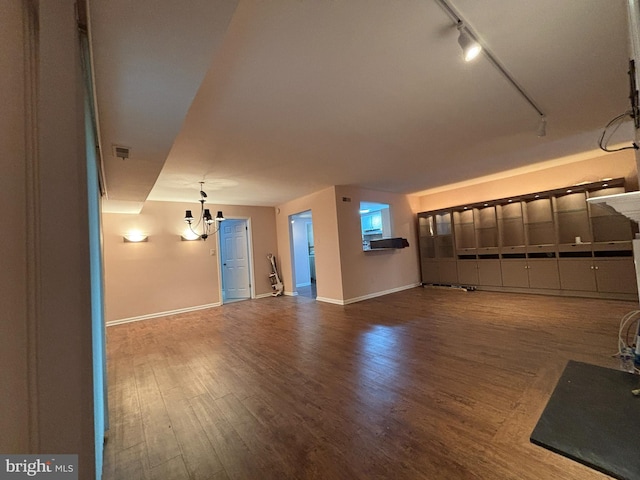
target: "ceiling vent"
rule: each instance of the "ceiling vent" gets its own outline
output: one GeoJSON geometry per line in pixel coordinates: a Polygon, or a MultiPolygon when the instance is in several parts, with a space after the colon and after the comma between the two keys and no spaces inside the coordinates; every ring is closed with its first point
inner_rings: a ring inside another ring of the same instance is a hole
{"type": "Polygon", "coordinates": [[[120,146],[116,145],[112,145],[113,155],[114,156],[123,160],[129,159],[130,157],[130,150],[132,150],[128,147],[120,146]]]}

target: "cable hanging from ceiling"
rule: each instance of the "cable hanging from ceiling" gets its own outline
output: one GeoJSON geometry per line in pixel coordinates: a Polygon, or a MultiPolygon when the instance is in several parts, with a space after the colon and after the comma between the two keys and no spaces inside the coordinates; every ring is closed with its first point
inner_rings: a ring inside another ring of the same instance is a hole
{"type": "Polygon", "coordinates": [[[435,0],[451,18],[459,32],[458,42],[463,51],[463,56],[466,61],[470,61],[477,57],[482,53],[516,90],[533,109],[535,110],[539,117],[539,121],[536,135],[543,138],[546,134],[547,116],[532,98],[523,88],[508,72],[504,66],[500,63],[492,52],[482,43],[469,25],[447,0],[435,0]]]}
{"type": "Polygon", "coordinates": [[[629,146],[613,149],[608,149],[608,144],[615,133],[622,124],[627,116],[634,121],[634,126],[636,130],[640,128],[640,118],[639,95],[636,83],[636,77],[635,60],[631,59],[629,62],[629,71],[628,71],[630,87],[630,93],[629,98],[631,105],[631,109],[613,118],[604,128],[598,143],[601,150],[609,153],[632,149],[637,151],[640,147],[634,142],[629,146]],[[615,125],[615,129],[607,136],[609,128],[615,125]]]}
{"type": "Polygon", "coordinates": [[[609,149],[608,146],[609,141],[618,129],[623,123],[626,117],[634,118],[632,111],[629,110],[615,117],[605,126],[599,140],[598,144],[601,150],[609,153],[632,149],[637,150],[639,149],[638,145],[634,142],[629,146],[621,147],[622,148],[609,149]],[[607,137],[607,131],[613,126],[615,127],[607,137]]]}

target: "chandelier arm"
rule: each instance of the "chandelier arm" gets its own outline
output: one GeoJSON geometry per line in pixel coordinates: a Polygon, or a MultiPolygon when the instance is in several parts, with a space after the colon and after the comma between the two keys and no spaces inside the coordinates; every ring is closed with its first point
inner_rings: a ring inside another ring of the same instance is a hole
{"type": "MultiPolygon", "coordinates": [[[[189,221],[188,224],[189,229],[194,235],[199,236],[200,236],[193,228],[191,223],[189,221]]],[[[198,225],[196,223],[196,229],[198,225]]]]}
{"type": "Polygon", "coordinates": [[[198,233],[194,231],[194,227],[196,230],[200,225],[200,224],[203,220],[204,207],[202,203],[201,205],[201,212],[198,218],[198,221],[193,226],[190,222],[189,224],[188,222],[189,228],[194,234],[199,235],[198,233]]]}
{"type": "Polygon", "coordinates": [[[203,227],[203,233],[201,234],[196,232],[194,229],[197,229],[203,221],[204,209],[204,203],[201,199],[200,201],[201,205],[201,211],[197,222],[193,227],[189,222],[189,227],[192,233],[197,236],[202,237],[202,234],[205,234],[204,224],[203,227]]]}

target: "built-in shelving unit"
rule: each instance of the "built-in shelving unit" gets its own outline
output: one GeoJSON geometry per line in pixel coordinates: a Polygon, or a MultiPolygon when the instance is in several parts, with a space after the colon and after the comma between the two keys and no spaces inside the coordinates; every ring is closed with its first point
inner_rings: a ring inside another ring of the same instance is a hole
{"type": "Polygon", "coordinates": [[[509,291],[631,299],[638,298],[631,240],[638,229],[637,224],[608,206],[608,202],[623,202],[627,205],[635,205],[625,197],[624,179],[620,178],[508,198],[491,200],[418,214],[423,284],[471,286],[483,289],[509,291]]]}
{"type": "Polygon", "coordinates": [[[419,224],[422,276],[428,283],[439,284],[443,283],[452,284],[458,283],[455,259],[452,226],[452,212],[436,212],[432,214],[418,214],[418,220],[419,224]]]}

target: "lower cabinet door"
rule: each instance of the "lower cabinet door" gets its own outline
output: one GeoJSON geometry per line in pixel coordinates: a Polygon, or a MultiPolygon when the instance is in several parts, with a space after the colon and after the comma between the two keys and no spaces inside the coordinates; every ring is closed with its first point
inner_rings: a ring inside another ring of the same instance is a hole
{"type": "Polygon", "coordinates": [[[458,260],[457,264],[458,272],[458,280],[461,285],[478,285],[478,268],[476,260],[458,260]]]}
{"type": "Polygon", "coordinates": [[[435,284],[439,283],[439,273],[438,264],[437,260],[421,258],[421,265],[422,283],[429,284],[435,284]]]}
{"type": "Polygon", "coordinates": [[[561,288],[564,290],[583,291],[596,292],[597,288],[593,258],[562,258],[558,260],[561,288]]]}
{"type": "Polygon", "coordinates": [[[478,261],[478,267],[479,285],[496,286],[502,286],[502,276],[500,260],[494,259],[483,259],[478,261]]]}
{"type": "Polygon", "coordinates": [[[440,283],[445,284],[458,284],[457,263],[454,258],[451,260],[439,260],[439,271],[440,283]]]}
{"type": "Polygon", "coordinates": [[[560,289],[560,281],[558,269],[558,264],[556,259],[530,259],[528,262],[529,286],[532,288],[547,289],[560,289]]]}
{"type": "Polygon", "coordinates": [[[598,259],[594,259],[593,264],[594,264],[598,291],[605,293],[637,293],[637,287],[635,267],[632,257],[624,258],[598,259]]]}
{"type": "Polygon", "coordinates": [[[517,259],[504,259],[501,261],[502,279],[503,286],[508,287],[518,287],[527,288],[529,287],[528,274],[528,268],[527,260],[523,259],[521,260],[517,259]]]}

